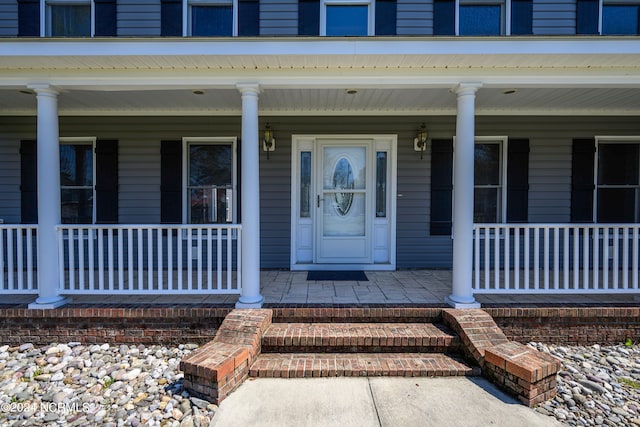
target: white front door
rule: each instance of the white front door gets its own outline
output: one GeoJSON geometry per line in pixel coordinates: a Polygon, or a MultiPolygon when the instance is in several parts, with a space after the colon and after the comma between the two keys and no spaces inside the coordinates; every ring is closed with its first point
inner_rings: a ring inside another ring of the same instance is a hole
{"type": "Polygon", "coordinates": [[[292,135],[291,237],[291,270],[345,269],[395,270],[396,156],[397,137],[393,135],[292,135]]]}
{"type": "Polygon", "coordinates": [[[318,141],[317,151],[316,184],[316,240],[317,244],[316,262],[336,264],[345,263],[371,263],[371,226],[374,215],[373,211],[371,190],[372,184],[371,141],[353,141],[318,141]]]}

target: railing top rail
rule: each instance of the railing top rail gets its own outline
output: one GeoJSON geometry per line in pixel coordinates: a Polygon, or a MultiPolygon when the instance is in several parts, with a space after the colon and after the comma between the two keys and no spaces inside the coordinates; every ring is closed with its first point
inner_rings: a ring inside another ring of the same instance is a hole
{"type": "Polygon", "coordinates": [[[73,229],[94,229],[98,230],[105,229],[139,229],[186,230],[209,229],[218,229],[222,230],[227,229],[234,229],[238,230],[242,228],[242,224],[97,224],[63,224],[56,226],[56,230],[73,229]]]}
{"type": "Polygon", "coordinates": [[[588,223],[530,223],[526,224],[504,223],[474,223],[474,229],[489,228],[501,228],[514,229],[518,228],[522,229],[527,228],[568,228],[572,229],[579,228],[589,228],[593,229],[600,228],[628,228],[632,229],[636,228],[640,229],[640,223],[600,223],[596,224],[588,223]]]}
{"type": "Polygon", "coordinates": [[[30,229],[37,229],[39,225],[35,224],[0,224],[0,229],[25,229],[23,230],[30,229]]]}

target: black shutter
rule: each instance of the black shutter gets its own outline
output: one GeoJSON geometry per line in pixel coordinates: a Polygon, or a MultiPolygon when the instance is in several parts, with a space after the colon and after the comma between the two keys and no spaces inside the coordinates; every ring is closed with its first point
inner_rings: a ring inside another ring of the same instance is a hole
{"type": "Polygon", "coordinates": [[[432,142],[431,167],[431,205],[430,214],[431,218],[430,231],[430,235],[451,235],[452,227],[452,207],[453,173],[453,141],[450,139],[439,140],[435,138],[432,142]]]}
{"type": "Polygon", "coordinates": [[[259,8],[259,2],[256,0],[239,0],[238,5],[238,17],[239,21],[238,28],[238,36],[259,36],[260,31],[259,8]]]}
{"type": "Polygon", "coordinates": [[[455,35],[455,0],[434,0],[433,9],[433,35],[455,35]]]}
{"type": "Polygon", "coordinates": [[[94,0],[95,6],[95,36],[117,36],[117,4],[116,0],[94,0]]]}
{"type": "Polygon", "coordinates": [[[598,34],[599,6],[599,0],[577,0],[576,19],[576,34],[598,34]]]}
{"type": "Polygon", "coordinates": [[[40,37],[40,0],[18,0],[18,37],[40,37]]]}
{"type": "Polygon", "coordinates": [[[533,18],[532,13],[532,0],[512,0],[511,5],[511,35],[529,35],[533,34],[533,27],[532,22],[533,18]]]}
{"type": "Polygon", "coordinates": [[[26,224],[35,224],[38,222],[37,201],[37,142],[34,140],[23,140],[20,147],[21,163],[21,179],[20,183],[21,197],[21,223],[26,224]]]}
{"type": "Polygon", "coordinates": [[[386,35],[396,35],[397,4],[396,0],[376,0],[375,7],[375,35],[383,36],[386,35]]]}
{"type": "Polygon", "coordinates": [[[529,139],[509,139],[508,145],[507,162],[507,222],[517,222],[524,223],[528,222],[528,205],[529,175],[529,139]]]}
{"type": "Polygon", "coordinates": [[[182,36],[182,0],[161,0],[161,36],[182,36]]]}
{"type": "Polygon", "coordinates": [[[593,203],[594,181],[594,171],[595,139],[574,139],[572,149],[572,166],[571,189],[571,222],[593,222],[593,203]]]}
{"type": "Polygon", "coordinates": [[[319,36],[319,31],[320,4],[319,0],[300,0],[298,4],[298,34],[308,36],[319,36]]]}
{"type": "Polygon", "coordinates": [[[101,224],[118,224],[118,140],[97,140],[96,145],[96,184],[95,188],[96,196],[96,223],[101,224]]]}
{"type": "Polygon", "coordinates": [[[182,141],[161,141],[161,223],[182,223],[182,141]]]}

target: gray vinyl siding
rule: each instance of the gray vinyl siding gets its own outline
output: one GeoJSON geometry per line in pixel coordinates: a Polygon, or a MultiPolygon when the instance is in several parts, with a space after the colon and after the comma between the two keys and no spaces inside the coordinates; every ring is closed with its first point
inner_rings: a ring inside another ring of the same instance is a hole
{"type": "Polygon", "coordinates": [[[117,36],[128,37],[155,36],[160,36],[161,22],[160,0],[118,0],[117,11],[117,36]]]}
{"type": "Polygon", "coordinates": [[[260,5],[260,35],[265,36],[296,36],[298,32],[298,4],[297,0],[261,0],[260,5]]]}
{"type": "Polygon", "coordinates": [[[570,217],[571,193],[571,153],[572,147],[571,140],[567,138],[561,138],[553,137],[535,137],[530,142],[529,171],[529,222],[536,223],[555,223],[568,222],[570,217]]]}
{"type": "Polygon", "coordinates": [[[397,35],[433,35],[433,1],[407,0],[397,0],[397,35]]]}
{"type": "Polygon", "coordinates": [[[18,30],[18,6],[16,0],[0,0],[0,37],[13,37],[17,36],[18,30]]]}
{"type": "Polygon", "coordinates": [[[21,218],[20,209],[20,142],[18,138],[7,134],[6,130],[0,125],[0,167],[0,219],[4,220],[4,223],[20,223],[21,218]]]}
{"type": "Polygon", "coordinates": [[[576,32],[576,0],[533,0],[533,34],[538,35],[574,35],[576,32]]]}
{"type": "Polygon", "coordinates": [[[119,189],[118,196],[119,222],[135,224],[146,223],[160,223],[160,140],[147,138],[135,139],[127,138],[119,141],[118,162],[118,171],[119,189]]]}

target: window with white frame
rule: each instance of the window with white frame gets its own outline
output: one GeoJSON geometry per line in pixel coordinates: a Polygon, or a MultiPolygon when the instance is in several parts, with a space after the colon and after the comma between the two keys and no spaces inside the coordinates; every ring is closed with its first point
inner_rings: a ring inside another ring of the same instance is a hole
{"type": "Polygon", "coordinates": [[[95,180],[94,154],[95,138],[60,138],[60,173],[61,195],[61,219],[64,224],[92,224],[95,219],[95,190],[94,186],[95,180]]]}
{"type": "Polygon", "coordinates": [[[322,36],[364,36],[373,35],[374,31],[374,2],[370,0],[321,0],[320,25],[320,31],[322,36]]]}
{"type": "Polygon", "coordinates": [[[595,222],[604,223],[627,223],[640,222],[640,137],[636,138],[599,138],[597,142],[595,200],[595,222]]]}
{"type": "Polygon", "coordinates": [[[43,21],[45,35],[53,37],[91,37],[93,34],[93,1],[89,0],[41,0],[42,15],[46,17],[43,21]]]}
{"type": "Polygon", "coordinates": [[[487,36],[506,34],[505,24],[506,8],[506,0],[499,0],[495,1],[487,0],[458,0],[458,35],[487,36]]]}
{"type": "Polygon", "coordinates": [[[504,222],[506,217],[506,138],[477,137],[475,142],[474,163],[474,223],[495,223],[504,222]]]}
{"type": "Polygon", "coordinates": [[[185,27],[188,30],[186,35],[197,36],[235,36],[238,34],[236,22],[237,22],[237,0],[189,0],[184,3],[187,12],[183,14],[187,20],[185,27]]]}
{"type": "Polygon", "coordinates": [[[195,224],[222,223],[236,223],[236,189],[237,172],[236,167],[236,140],[229,138],[184,138],[186,164],[184,181],[185,189],[184,193],[186,198],[183,211],[185,222],[195,224]]]}
{"type": "Polygon", "coordinates": [[[601,34],[612,35],[635,35],[640,34],[640,0],[603,0],[601,3],[601,34]]]}

